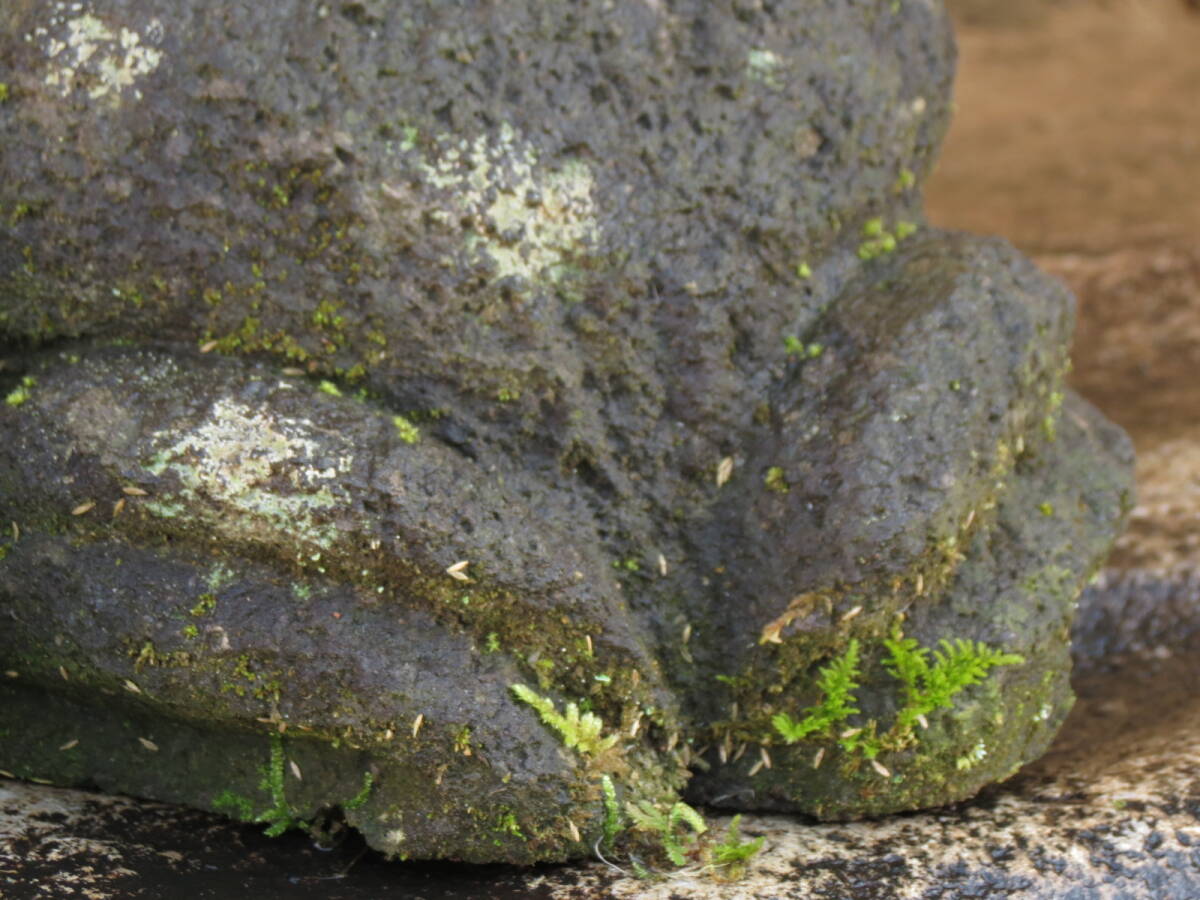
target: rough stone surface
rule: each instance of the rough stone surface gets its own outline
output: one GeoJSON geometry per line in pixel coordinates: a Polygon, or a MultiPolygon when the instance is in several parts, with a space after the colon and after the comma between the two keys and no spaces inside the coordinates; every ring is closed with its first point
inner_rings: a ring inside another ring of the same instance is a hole
{"type": "Polygon", "coordinates": [[[1130,508],[1128,441],[1063,387],[1071,298],[1003,243],[925,227],[917,188],[945,127],[952,53],[945,13],[931,2],[713,9],[709,3],[221,5],[109,0],[80,6],[17,0],[0,11],[5,93],[0,106],[0,379],[0,520],[13,523],[0,549],[2,765],[15,774],[170,799],[284,828],[337,810],[378,849],[398,857],[530,862],[588,855],[605,831],[607,777],[620,800],[668,807],[684,784],[693,801],[848,819],[962,800],[1042,753],[1071,707],[1066,646],[1072,605],[1130,508]],[[884,641],[901,633],[929,651],[968,640],[1011,655],[905,730],[896,723],[915,702],[888,668],[884,641]],[[776,720],[822,704],[822,672],[859,647],[855,713],[788,745],[776,720]],[[566,741],[509,691],[520,683],[565,714],[576,703],[590,714],[566,741]]]}

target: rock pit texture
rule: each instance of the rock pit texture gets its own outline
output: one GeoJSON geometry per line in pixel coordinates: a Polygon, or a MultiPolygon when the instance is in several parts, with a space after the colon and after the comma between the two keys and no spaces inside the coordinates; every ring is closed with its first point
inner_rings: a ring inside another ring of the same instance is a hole
{"type": "Polygon", "coordinates": [[[713,7],[710,3],[187,3],[128,0],[74,4],[10,0],[0,12],[0,389],[0,622],[0,769],[21,776],[183,803],[285,828],[341,816],[390,856],[527,863],[588,855],[634,804],[667,812],[680,794],[695,803],[853,819],[963,800],[1042,753],[1070,708],[1068,638],[1074,600],[1119,531],[1132,499],[1126,438],[1063,386],[1073,302],[1003,241],[940,232],[923,224],[919,189],[946,126],[954,48],[943,9],[923,1],[713,7]]]}

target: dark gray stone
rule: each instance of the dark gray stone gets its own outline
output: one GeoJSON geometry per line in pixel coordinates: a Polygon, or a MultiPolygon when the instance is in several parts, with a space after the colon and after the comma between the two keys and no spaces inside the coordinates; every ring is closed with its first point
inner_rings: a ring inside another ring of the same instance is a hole
{"type": "Polygon", "coordinates": [[[17,774],[174,800],[287,827],[337,807],[379,850],[398,856],[529,862],[586,855],[603,835],[607,778],[621,801],[671,805],[694,768],[689,797],[734,807],[798,810],[837,820],[962,800],[1041,753],[1070,707],[1066,650],[1072,601],[1102,558],[1129,507],[1128,442],[1063,388],[1071,299],[1002,242],[947,234],[923,225],[917,188],[945,127],[953,47],[943,10],[930,2],[714,8],[705,3],[373,3],[223,5],[107,0],[81,7],[17,0],[0,11],[0,58],[9,72],[0,111],[0,388],[0,520],[15,523],[0,550],[0,659],[6,667],[0,765],[17,774]],[[1022,658],[994,667],[906,732],[891,725],[913,703],[885,665],[884,641],[900,632],[923,647],[968,640],[1022,658]],[[858,713],[789,746],[773,719],[820,703],[820,671],[859,646],[858,713]],[[572,749],[510,690],[520,683],[562,712],[573,702],[597,717],[599,733],[572,749]],[[881,739],[866,753],[844,729],[881,739]]]}

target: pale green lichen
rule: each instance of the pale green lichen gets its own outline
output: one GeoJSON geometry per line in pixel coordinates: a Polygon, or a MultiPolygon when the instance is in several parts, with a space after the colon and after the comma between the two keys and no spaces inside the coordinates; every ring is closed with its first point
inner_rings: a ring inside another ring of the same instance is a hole
{"type": "MultiPolygon", "coordinates": [[[[107,100],[116,106],[123,92],[157,69],[164,56],[160,50],[143,44],[141,34],[127,27],[111,26],[90,12],[62,21],[56,16],[51,19],[51,25],[66,27],[52,29],[62,37],[55,37],[45,28],[29,34],[27,39],[41,39],[44,55],[49,64],[43,82],[65,98],[80,84],[86,84],[88,96],[93,100],[107,100]]],[[[151,20],[148,31],[159,32],[162,26],[157,20],[151,20]]],[[[134,95],[140,99],[140,91],[134,89],[134,95]]]]}
{"type": "Polygon", "coordinates": [[[418,163],[418,172],[424,182],[436,189],[450,191],[456,209],[454,218],[469,221],[463,241],[470,257],[491,262],[497,279],[517,276],[527,288],[541,282],[556,282],[579,252],[597,240],[598,230],[593,199],[594,179],[590,168],[581,160],[569,159],[551,168],[543,166],[534,147],[518,137],[512,126],[504,122],[495,136],[480,135],[471,141],[444,134],[433,137],[433,150],[418,163]]]}
{"type": "Polygon", "coordinates": [[[224,398],[213,404],[205,421],[180,437],[176,431],[158,432],[154,437],[158,443],[174,442],[155,453],[145,468],[154,475],[174,472],[183,488],[175,497],[165,494],[143,504],[154,515],[190,518],[227,538],[265,543],[294,549],[297,537],[324,548],[332,547],[338,533],[335,526],[317,521],[317,513],[335,506],[334,490],[338,477],[350,470],[353,458],[349,447],[326,462],[326,454],[320,454],[324,466],[317,464],[319,442],[310,421],[279,416],[224,398]],[[289,483],[282,489],[276,482],[281,471],[289,483]]]}
{"type": "Polygon", "coordinates": [[[782,85],[779,74],[782,62],[778,55],[769,49],[756,48],[748,51],[746,67],[748,77],[773,89],[779,89],[782,85]]]}

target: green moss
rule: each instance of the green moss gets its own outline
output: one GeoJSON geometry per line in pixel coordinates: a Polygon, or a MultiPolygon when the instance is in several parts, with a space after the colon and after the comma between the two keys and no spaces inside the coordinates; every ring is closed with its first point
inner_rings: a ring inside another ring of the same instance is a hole
{"type": "Polygon", "coordinates": [[[420,431],[413,423],[403,416],[399,415],[394,415],[392,421],[397,433],[401,440],[408,444],[416,444],[420,439],[420,431]]]}
{"type": "Polygon", "coordinates": [[[344,808],[348,810],[355,810],[363,806],[369,798],[374,782],[374,774],[369,772],[364,772],[362,786],[358,793],[344,804],[344,808]]]}
{"type": "Polygon", "coordinates": [[[0,104],[9,101],[10,93],[9,85],[5,82],[0,82],[0,104]]]}
{"type": "Polygon", "coordinates": [[[807,261],[802,261],[797,265],[796,270],[797,277],[806,280],[810,279],[812,276],[812,271],[807,261]]]}
{"type": "Polygon", "coordinates": [[[860,259],[868,261],[893,252],[897,247],[899,242],[910,236],[918,230],[918,226],[912,222],[899,221],[890,232],[880,216],[867,220],[862,229],[862,235],[865,239],[859,246],[857,252],[860,259]]]}
{"type": "Polygon", "coordinates": [[[215,609],[217,602],[217,597],[212,593],[204,593],[199,596],[196,602],[188,612],[194,617],[202,617],[210,615],[215,609]]]}
{"type": "Polygon", "coordinates": [[[770,490],[776,493],[785,494],[790,491],[790,487],[785,477],[783,469],[778,466],[773,466],[768,469],[764,478],[764,484],[770,490]]]}
{"type": "Polygon", "coordinates": [[[20,385],[8,394],[5,400],[7,405],[15,407],[22,405],[29,400],[31,395],[30,390],[36,383],[36,379],[31,376],[24,376],[21,381],[20,385]]]}

